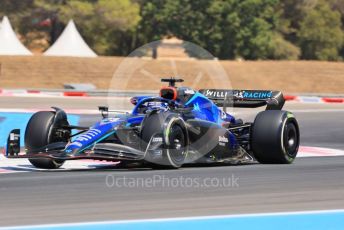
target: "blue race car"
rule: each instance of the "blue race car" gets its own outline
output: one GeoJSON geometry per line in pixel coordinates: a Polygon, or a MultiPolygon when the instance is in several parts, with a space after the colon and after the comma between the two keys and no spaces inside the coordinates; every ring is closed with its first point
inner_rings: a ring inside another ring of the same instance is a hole
{"type": "Polygon", "coordinates": [[[141,96],[130,98],[134,108],[131,113],[121,114],[112,114],[107,107],[98,107],[104,119],[89,127],[83,127],[70,125],[65,112],[59,108],[53,107],[54,111],[43,111],[35,113],[28,122],[25,133],[25,154],[20,154],[20,130],[16,129],[12,130],[7,140],[6,154],[7,158],[27,158],[36,168],[54,169],[59,168],[66,160],[93,159],[112,161],[119,161],[125,164],[133,162],[154,168],[178,168],[186,164],[196,163],[201,164],[226,163],[235,164],[239,163],[256,162],[267,164],[291,164],[297,155],[300,141],[298,124],[293,114],[286,111],[282,111],[285,101],[282,93],[275,91],[206,89],[197,91],[187,87],[176,87],[176,82],[183,82],[183,79],[161,79],[170,85],[161,88],[159,97],[141,96]],[[241,119],[237,119],[226,112],[226,107],[235,107],[254,108],[266,105],[266,110],[258,113],[253,123],[244,123],[241,119]],[[72,134],[72,130],[80,130],[76,133],[72,134]]]}

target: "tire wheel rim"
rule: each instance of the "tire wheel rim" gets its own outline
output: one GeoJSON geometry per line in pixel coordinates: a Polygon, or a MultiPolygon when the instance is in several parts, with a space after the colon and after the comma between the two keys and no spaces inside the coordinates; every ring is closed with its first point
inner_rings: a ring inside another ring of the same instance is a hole
{"type": "Polygon", "coordinates": [[[285,128],[284,139],[284,144],[287,155],[291,157],[295,157],[296,154],[298,149],[299,144],[299,140],[296,128],[294,124],[290,122],[289,124],[288,122],[285,128]]]}
{"type": "Polygon", "coordinates": [[[170,144],[169,148],[170,156],[173,161],[178,163],[182,163],[184,161],[185,157],[185,145],[186,145],[184,132],[183,131],[180,126],[177,125],[172,128],[170,138],[169,137],[170,144]]]}

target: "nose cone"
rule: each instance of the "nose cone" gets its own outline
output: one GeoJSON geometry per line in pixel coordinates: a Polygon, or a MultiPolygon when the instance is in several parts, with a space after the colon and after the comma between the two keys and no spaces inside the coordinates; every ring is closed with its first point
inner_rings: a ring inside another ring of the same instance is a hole
{"type": "Polygon", "coordinates": [[[93,126],[86,132],[76,137],[76,139],[66,146],[65,152],[67,153],[71,153],[72,154],[80,152],[86,149],[103,140],[116,132],[116,127],[123,122],[123,121],[118,118],[107,118],[109,119],[104,119],[100,122],[97,123],[93,126]]]}

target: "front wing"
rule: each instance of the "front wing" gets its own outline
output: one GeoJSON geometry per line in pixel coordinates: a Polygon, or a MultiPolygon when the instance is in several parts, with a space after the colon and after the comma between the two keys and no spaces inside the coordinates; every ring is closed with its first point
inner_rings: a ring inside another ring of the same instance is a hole
{"type": "Polygon", "coordinates": [[[8,138],[7,143],[5,150],[5,156],[8,158],[47,158],[57,160],[69,160],[90,159],[112,161],[130,160],[133,161],[143,160],[145,157],[148,151],[159,151],[159,148],[161,148],[161,144],[157,143],[152,143],[153,136],[146,149],[142,151],[132,147],[121,144],[109,143],[97,143],[92,146],[92,148],[86,149],[74,154],[71,154],[64,152],[65,146],[68,144],[64,142],[59,142],[48,145],[36,150],[29,152],[24,153],[20,153],[20,131],[16,129],[12,130],[8,138]]]}

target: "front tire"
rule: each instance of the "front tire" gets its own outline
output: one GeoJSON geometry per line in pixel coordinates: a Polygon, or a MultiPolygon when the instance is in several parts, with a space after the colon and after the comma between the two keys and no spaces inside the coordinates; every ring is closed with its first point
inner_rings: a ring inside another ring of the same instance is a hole
{"type": "Polygon", "coordinates": [[[251,147],[254,156],[259,163],[268,164],[289,164],[293,162],[297,154],[300,142],[299,127],[297,121],[292,113],[284,111],[277,111],[273,110],[271,111],[265,111],[261,112],[257,115],[252,127],[251,138],[251,147]]]}
{"type": "MultiPolygon", "coordinates": [[[[41,111],[34,114],[30,119],[26,128],[24,140],[25,140],[25,147],[28,152],[35,152],[35,150],[39,149],[51,143],[58,141],[58,138],[54,136],[53,129],[55,125],[63,123],[68,124],[67,120],[66,120],[61,117],[56,119],[55,112],[49,111],[41,111]]],[[[48,169],[57,169],[63,165],[64,161],[60,160],[54,160],[46,158],[30,158],[29,160],[31,164],[37,168],[48,169]]]]}
{"type": "Polygon", "coordinates": [[[148,144],[151,140],[154,135],[154,137],[158,136],[162,139],[163,145],[161,149],[161,156],[154,156],[154,150],[153,153],[148,150],[145,160],[148,165],[155,169],[175,169],[179,168],[184,164],[185,160],[188,150],[188,141],[187,130],[184,121],[177,114],[162,112],[154,112],[148,115],[143,122],[143,126],[141,136],[144,148],[146,148],[148,144]]]}

